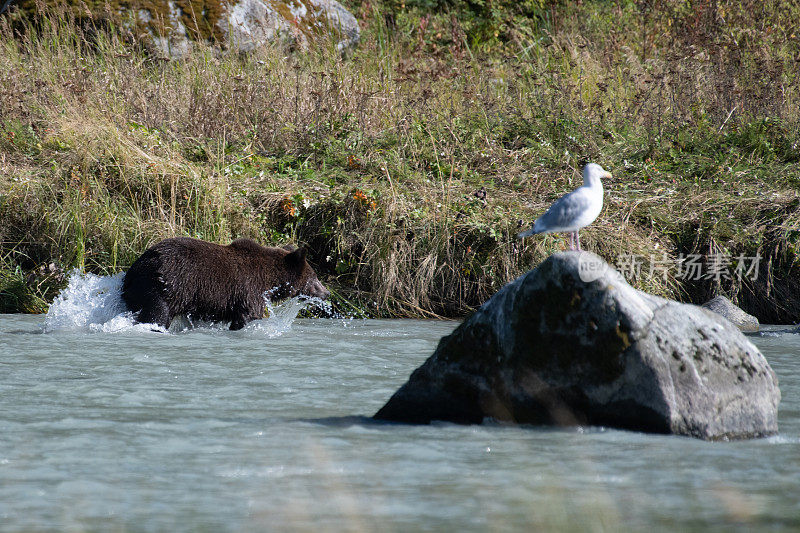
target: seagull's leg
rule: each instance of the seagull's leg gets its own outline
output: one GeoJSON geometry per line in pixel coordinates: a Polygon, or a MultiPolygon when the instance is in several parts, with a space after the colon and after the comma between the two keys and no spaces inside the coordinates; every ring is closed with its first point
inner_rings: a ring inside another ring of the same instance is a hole
{"type": "Polygon", "coordinates": [[[573,237],[573,233],[571,232],[568,233],[569,237],[569,250],[574,250],[573,237]]]}
{"type": "Polygon", "coordinates": [[[579,228],[575,233],[577,245],[577,250],[582,251],[579,238],[579,228]]]}

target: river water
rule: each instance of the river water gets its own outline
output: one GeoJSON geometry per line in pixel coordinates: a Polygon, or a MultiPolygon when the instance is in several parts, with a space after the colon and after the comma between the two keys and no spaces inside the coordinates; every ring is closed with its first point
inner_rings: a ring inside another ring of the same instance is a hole
{"type": "Polygon", "coordinates": [[[752,337],[780,378],[780,436],[743,442],[705,442],[693,439],[595,428],[561,429],[497,425],[463,426],[442,423],[425,426],[378,424],[368,419],[432,352],[439,338],[454,329],[456,323],[403,320],[294,319],[301,304],[292,301],[275,310],[271,317],[233,333],[219,327],[174,328],[169,334],[134,325],[118,310],[118,279],[87,277],[76,281],[47,316],[0,315],[0,531],[254,531],[277,530],[378,531],[537,530],[542,529],[608,531],[633,530],[800,530],[800,335],[773,333],[752,337]]]}

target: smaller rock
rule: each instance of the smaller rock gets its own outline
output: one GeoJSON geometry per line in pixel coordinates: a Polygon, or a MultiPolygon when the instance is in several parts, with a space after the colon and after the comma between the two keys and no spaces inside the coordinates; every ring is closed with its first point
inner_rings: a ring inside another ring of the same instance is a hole
{"type": "Polygon", "coordinates": [[[759,322],[757,318],[747,313],[737,306],[724,296],[718,295],[701,306],[724,317],[744,332],[759,332],[759,322]]]}

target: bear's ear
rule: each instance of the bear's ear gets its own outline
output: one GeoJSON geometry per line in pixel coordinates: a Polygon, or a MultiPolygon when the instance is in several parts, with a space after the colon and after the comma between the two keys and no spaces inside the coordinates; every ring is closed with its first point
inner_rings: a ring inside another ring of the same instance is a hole
{"type": "Polygon", "coordinates": [[[307,252],[305,248],[298,248],[285,256],[285,260],[288,265],[297,268],[301,267],[305,261],[307,252]]]}

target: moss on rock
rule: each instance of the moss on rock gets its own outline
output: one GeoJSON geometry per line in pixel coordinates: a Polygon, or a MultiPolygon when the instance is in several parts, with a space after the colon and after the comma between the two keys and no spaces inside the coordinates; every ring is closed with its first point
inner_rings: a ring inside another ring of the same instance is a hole
{"type": "MultiPolygon", "coordinates": [[[[245,0],[241,1],[221,0],[85,0],[44,0],[44,6],[54,12],[81,20],[110,20],[117,23],[135,26],[138,36],[150,34],[160,49],[165,48],[164,38],[172,40],[186,38],[193,41],[206,41],[232,47],[232,26],[243,26],[245,34],[271,37],[282,30],[304,44],[326,36],[332,36],[345,45],[353,44],[358,38],[358,28],[354,18],[337,2],[330,0],[316,1],[308,0],[245,0]],[[257,26],[266,27],[267,31],[253,30],[257,26]]],[[[24,15],[36,15],[42,5],[34,0],[23,0],[17,5],[24,15]]]]}

